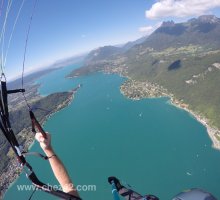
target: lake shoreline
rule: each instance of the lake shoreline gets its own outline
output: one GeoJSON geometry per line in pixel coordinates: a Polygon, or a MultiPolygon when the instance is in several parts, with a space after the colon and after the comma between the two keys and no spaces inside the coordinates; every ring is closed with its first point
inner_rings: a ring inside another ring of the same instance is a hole
{"type": "MultiPolygon", "coordinates": [[[[213,144],[213,148],[220,150],[220,130],[212,125],[210,123],[208,119],[200,114],[189,108],[189,105],[185,104],[184,102],[180,101],[172,94],[165,88],[160,85],[146,81],[137,81],[133,79],[128,74],[126,67],[117,63],[113,67],[108,65],[104,67],[105,68],[97,71],[104,73],[105,74],[116,74],[127,79],[120,87],[120,90],[123,95],[130,99],[134,100],[138,100],[146,98],[155,98],[166,97],[170,98],[171,104],[181,109],[183,109],[189,113],[199,122],[204,126],[206,127],[207,131],[208,134],[213,144]]],[[[70,78],[74,78],[83,75],[79,73],[77,73],[68,77],[70,78]]]]}
{"type": "Polygon", "coordinates": [[[220,136],[220,130],[215,127],[213,127],[209,124],[209,120],[203,116],[202,116],[189,108],[189,105],[186,104],[176,99],[174,95],[168,92],[168,90],[156,84],[151,83],[147,81],[142,81],[144,82],[134,80],[127,76],[124,76],[129,79],[123,83],[120,88],[121,93],[128,98],[134,100],[140,100],[146,98],[152,98],[169,97],[171,105],[184,110],[191,114],[194,118],[204,126],[206,127],[207,132],[209,136],[212,141],[212,147],[218,150],[220,150],[220,141],[216,138],[220,136]]]}
{"type": "MultiPolygon", "coordinates": [[[[124,169],[120,179],[125,179],[135,184],[136,188],[143,193],[147,193],[145,184],[139,179],[150,180],[151,185],[148,188],[148,193],[154,193],[162,199],[172,199],[173,195],[177,194],[185,188],[197,187],[204,188],[216,196],[220,196],[220,192],[217,187],[219,175],[217,172],[220,167],[220,153],[211,147],[211,142],[203,125],[199,123],[188,113],[173,106],[168,97],[162,97],[158,94],[155,99],[152,94],[152,99],[143,99],[139,101],[131,100],[121,94],[120,87],[127,79],[116,74],[106,75],[100,72],[87,76],[76,78],[71,81],[67,80],[63,81],[63,76],[56,80],[63,84],[61,89],[67,91],[82,82],[84,88],[75,95],[73,103],[62,111],[52,117],[45,125],[47,130],[56,130],[67,134],[57,134],[54,143],[57,147],[70,174],[74,179],[76,183],[97,185],[97,190],[91,193],[83,192],[80,194],[84,199],[88,199],[92,196],[98,200],[104,197],[109,200],[113,197],[109,194],[109,190],[105,190],[106,186],[106,177],[112,174],[117,174],[119,169],[124,169]],[[173,174],[173,179],[167,179],[167,174],[173,174]],[[73,148],[71,152],[67,147],[72,145],[73,148]],[[117,163],[117,166],[112,168],[112,163],[117,163]],[[141,167],[137,166],[137,163],[141,163],[141,167]],[[131,163],[131,157],[135,159],[131,163]],[[119,155],[126,155],[123,158],[119,155]],[[92,164],[88,166],[88,161],[92,164]],[[181,181],[181,185],[176,183],[181,181]],[[74,130],[71,131],[74,124],[74,130]]],[[[19,193],[17,189],[18,184],[30,184],[23,173],[10,189],[9,189],[4,198],[8,200],[15,199],[21,199],[28,196],[29,192],[19,193]]],[[[60,90],[52,80],[56,75],[44,79],[49,81],[44,82],[40,91],[44,94],[49,94],[60,90]]],[[[39,166],[38,172],[47,180],[53,184],[54,177],[49,168],[46,170],[41,171],[39,166]]],[[[35,196],[36,199],[52,199],[52,197],[48,197],[42,192],[35,196]]],[[[30,150],[39,149],[38,144],[35,142],[35,146],[30,150]]],[[[154,85],[149,92],[155,91],[154,85]]],[[[38,167],[37,160],[34,166],[38,167]]]]}

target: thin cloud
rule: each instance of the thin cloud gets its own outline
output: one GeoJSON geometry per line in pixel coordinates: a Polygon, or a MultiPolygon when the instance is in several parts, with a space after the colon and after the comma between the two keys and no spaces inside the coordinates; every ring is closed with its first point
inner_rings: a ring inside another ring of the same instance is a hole
{"type": "Polygon", "coordinates": [[[139,32],[143,33],[145,35],[149,35],[155,31],[155,30],[161,26],[162,22],[160,22],[158,23],[153,26],[144,26],[139,28],[139,32]]]}
{"type": "Polygon", "coordinates": [[[157,19],[165,17],[179,17],[177,18],[185,17],[198,16],[204,14],[210,13],[210,12],[213,8],[220,7],[220,0],[211,0],[213,1],[207,0],[159,0],[158,2],[154,3],[150,9],[146,11],[146,17],[150,19],[157,19]]]}
{"type": "Polygon", "coordinates": [[[139,31],[147,35],[151,34],[153,31],[153,26],[147,26],[143,27],[141,27],[140,26],[139,31]]]}

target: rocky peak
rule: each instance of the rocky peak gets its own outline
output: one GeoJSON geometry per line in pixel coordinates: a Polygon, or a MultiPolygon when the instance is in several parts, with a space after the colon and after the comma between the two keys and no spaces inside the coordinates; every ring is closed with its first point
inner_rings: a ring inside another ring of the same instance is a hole
{"type": "Polygon", "coordinates": [[[164,21],[161,26],[162,27],[171,27],[175,25],[174,21],[172,20],[168,21],[164,21]]]}
{"type": "Polygon", "coordinates": [[[219,18],[214,15],[203,15],[197,18],[198,19],[194,18],[189,20],[189,22],[190,22],[197,23],[195,22],[200,23],[209,23],[211,24],[220,23],[220,18],[219,18]]]}

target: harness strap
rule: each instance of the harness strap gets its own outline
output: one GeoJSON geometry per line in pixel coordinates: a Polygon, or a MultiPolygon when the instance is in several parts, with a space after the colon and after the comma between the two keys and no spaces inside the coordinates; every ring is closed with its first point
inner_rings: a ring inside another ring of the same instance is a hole
{"type": "Polygon", "coordinates": [[[17,157],[19,161],[23,166],[26,162],[25,158],[23,156],[20,151],[18,142],[11,127],[9,119],[8,107],[7,92],[6,82],[5,81],[1,81],[0,102],[0,110],[1,108],[0,116],[1,120],[0,124],[0,128],[5,136],[7,140],[11,146],[17,157]]]}
{"type": "Polygon", "coordinates": [[[120,181],[115,177],[110,177],[109,176],[108,181],[112,186],[112,192],[114,196],[114,199],[117,200],[120,198],[116,196],[120,195],[119,194],[127,200],[158,200],[160,199],[153,195],[146,195],[144,196],[131,189],[124,187],[126,186],[121,185],[120,181]]]}
{"type": "Polygon", "coordinates": [[[21,92],[21,93],[25,92],[25,89],[16,89],[14,90],[9,90],[8,89],[7,94],[11,94],[21,92]]]}
{"type": "Polygon", "coordinates": [[[55,196],[59,197],[63,199],[70,200],[81,200],[81,198],[67,193],[65,193],[59,190],[57,190],[52,187],[45,184],[40,181],[39,180],[34,172],[32,172],[28,177],[35,186],[40,189],[55,196]]]}

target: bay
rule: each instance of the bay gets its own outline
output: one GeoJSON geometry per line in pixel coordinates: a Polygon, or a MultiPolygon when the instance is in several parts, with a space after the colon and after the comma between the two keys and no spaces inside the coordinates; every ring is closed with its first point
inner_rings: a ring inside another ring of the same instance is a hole
{"type": "MultiPolygon", "coordinates": [[[[81,191],[80,194],[83,199],[112,200],[111,188],[107,181],[107,177],[113,175],[128,183],[139,192],[144,194],[149,193],[157,195],[161,199],[167,200],[172,198],[176,194],[188,188],[201,188],[213,193],[218,199],[220,195],[219,185],[220,181],[220,152],[211,147],[211,141],[204,126],[203,126],[187,112],[169,104],[169,98],[164,98],[146,99],[138,101],[134,101],[126,98],[120,92],[120,86],[125,79],[115,75],[108,75],[100,73],[96,73],[91,75],[72,79],[66,79],[65,76],[74,68],[80,67],[76,65],[66,67],[53,72],[39,79],[37,82],[41,84],[39,91],[42,95],[47,95],[55,92],[68,91],[80,84],[83,85],[78,91],[70,105],[54,115],[45,123],[44,128],[52,134],[53,147],[64,163],[76,185],[96,185],[96,191],[81,191]]],[[[41,180],[52,185],[57,183],[48,163],[37,158],[29,158],[30,163],[41,180]]],[[[23,173],[5,195],[5,200],[22,199],[27,199],[32,191],[18,191],[18,185],[30,184],[23,173]]],[[[57,199],[39,191],[32,198],[36,200],[45,199],[57,199]]],[[[36,143],[32,146],[31,151],[41,151],[40,146],[36,143]]]]}

